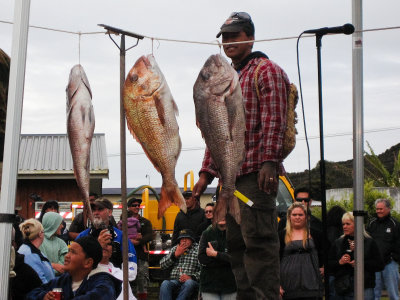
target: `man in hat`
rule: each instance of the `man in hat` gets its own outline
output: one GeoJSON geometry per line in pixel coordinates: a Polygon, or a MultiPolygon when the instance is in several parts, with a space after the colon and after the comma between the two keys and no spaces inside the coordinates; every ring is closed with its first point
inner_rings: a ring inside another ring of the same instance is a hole
{"type": "Polygon", "coordinates": [[[193,236],[193,232],[189,229],[184,229],[179,232],[178,241],[178,245],[174,246],[169,253],[161,259],[160,263],[161,269],[165,269],[172,268],[170,276],[170,280],[164,280],[161,285],[160,290],[160,300],[179,299],[189,299],[189,297],[195,293],[199,286],[198,282],[200,277],[200,264],[197,257],[198,253],[198,245],[193,236]],[[172,297],[177,294],[176,298],[172,297]]]}
{"type": "Polygon", "coordinates": [[[193,236],[196,242],[199,242],[202,232],[203,226],[200,225],[207,222],[204,211],[200,206],[199,197],[194,197],[191,191],[184,191],[182,194],[186,202],[187,212],[185,213],[181,210],[177,215],[174,224],[174,228],[172,238],[172,245],[176,245],[178,242],[178,236],[180,231],[184,229],[190,229],[194,234],[193,236]]]}
{"type": "Polygon", "coordinates": [[[149,284],[149,273],[148,269],[149,265],[148,260],[148,255],[144,252],[146,246],[147,248],[147,243],[151,241],[153,237],[153,231],[151,221],[141,216],[139,213],[142,200],[137,198],[130,198],[127,204],[129,212],[132,212],[132,216],[138,219],[141,227],[140,232],[135,239],[131,240],[135,247],[136,253],[138,260],[138,269],[136,281],[134,282],[136,286],[138,300],[147,299],[147,288],[149,284]]]}
{"type": "MultiPolygon", "coordinates": [[[[86,224],[85,222],[83,212],[79,212],[74,218],[69,228],[68,233],[69,238],[71,241],[76,239],[80,232],[81,232],[88,228],[89,227],[88,223],[90,219],[86,218],[86,224]]],[[[89,196],[89,200],[91,204],[97,199],[99,198],[97,194],[95,193],[90,193],[89,196]]],[[[116,222],[112,215],[110,221],[112,225],[116,227],[116,222]]]]}
{"type": "MultiPolygon", "coordinates": [[[[221,27],[217,37],[222,36],[224,52],[232,61],[232,66],[238,73],[241,86],[245,110],[246,126],[246,134],[245,141],[246,157],[237,175],[236,188],[254,202],[252,207],[239,201],[241,217],[241,225],[237,224],[232,216],[226,215],[227,229],[227,246],[232,258],[231,262],[237,285],[237,299],[279,299],[279,242],[277,230],[276,201],[279,174],[283,174],[283,138],[286,127],[287,111],[287,101],[290,83],[286,73],[275,63],[270,60],[264,53],[252,50],[255,37],[255,27],[249,14],[244,12],[233,12],[221,27]]],[[[218,176],[218,172],[212,162],[209,150],[206,150],[198,180],[193,190],[195,197],[199,197],[214,178],[218,176]]]]}
{"type": "MultiPolygon", "coordinates": [[[[115,267],[122,268],[122,231],[110,224],[110,219],[112,215],[113,205],[107,198],[99,198],[91,204],[94,219],[92,226],[80,233],[77,238],[90,235],[97,238],[102,247],[104,247],[111,243],[113,247],[113,251],[110,260],[115,267]]],[[[137,261],[135,249],[130,240],[128,240],[128,266],[129,280],[131,281],[136,278],[137,270],[137,261]]]]}
{"type": "Polygon", "coordinates": [[[103,300],[116,299],[116,295],[120,293],[121,289],[121,282],[113,277],[105,270],[97,267],[102,258],[102,248],[97,240],[89,235],[76,240],[71,245],[68,252],[65,257],[64,265],[65,273],[38,288],[34,289],[27,295],[26,299],[31,300],[35,300],[39,299],[50,300],[57,299],[53,289],[58,288],[62,289],[63,299],[67,300],[82,296],[86,299],[94,299],[103,300]]]}

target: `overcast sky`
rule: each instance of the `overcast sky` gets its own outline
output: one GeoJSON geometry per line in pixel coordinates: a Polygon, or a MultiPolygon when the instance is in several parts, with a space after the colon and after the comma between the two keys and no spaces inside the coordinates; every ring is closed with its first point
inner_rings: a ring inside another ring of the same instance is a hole
{"type": "MultiPolygon", "coordinates": [[[[30,25],[83,33],[104,31],[97,24],[105,24],[150,37],[205,42],[216,42],[215,36],[220,26],[232,11],[247,11],[252,16],[256,29],[256,40],[295,37],[305,30],[314,28],[336,26],[352,22],[352,1],[343,0],[329,1],[314,0],[292,1],[238,1],[234,0],[204,1],[173,1],[161,0],[137,1],[71,0],[67,1],[37,0],[30,3],[30,25]]],[[[65,90],[70,70],[75,64],[82,63],[92,88],[96,123],[95,133],[105,133],[110,173],[110,179],[103,181],[103,187],[120,187],[119,150],[119,50],[106,34],[99,34],[72,34],[39,29],[30,27],[29,33],[22,126],[22,133],[66,133],[66,101],[65,90]]],[[[178,121],[183,147],[176,170],[177,183],[182,187],[184,173],[193,169],[196,181],[205,146],[199,130],[196,126],[192,91],[193,85],[203,64],[210,55],[221,52],[217,46],[144,39],[126,54],[126,74],[141,55],[153,53],[166,78],[179,109],[178,121]]],[[[363,36],[364,70],[364,118],[365,140],[370,142],[377,154],[399,142],[400,132],[399,110],[400,90],[400,29],[366,32],[363,36]]],[[[322,49],[323,102],[325,143],[325,159],[331,161],[347,160],[353,157],[352,128],[352,37],[343,35],[323,36],[322,49]]],[[[320,157],[319,143],[318,98],[316,50],[314,36],[300,39],[300,61],[305,111],[311,151],[311,166],[315,166],[320,157]]],[[[161,176],[156,172],[139,145],[127,131],[127,178],[128,188],[150,183],[154,187],[161,186],[161,176]]],[[[363,29],[370,29],[400,26],[399,16],[400,4],[398,0],[370,1],[363,3],[363,29]]],[[[254,50],[264,51],[270,58],[284,68],[292,82],[299,86],[296,62],[296,39],[255,43],[254,50]]],[[[299,117],[297,146],[284,163],[287,172],[302,171],[307,168],[306,146],[304,138],[300,103],[297,108],[299,117]]],[[[11,56],[12,34],[12,25],[0,22],[0,48],[11,56]]],[[[1,0],[0,21],[14,22],[14,0],[1,0]]],[[[127,37],[126,42],[127,47],[135,44],[137,40],[127,37]]],[[[113,36],[116,42],[120,44],[120,36],[113,36]]]]}

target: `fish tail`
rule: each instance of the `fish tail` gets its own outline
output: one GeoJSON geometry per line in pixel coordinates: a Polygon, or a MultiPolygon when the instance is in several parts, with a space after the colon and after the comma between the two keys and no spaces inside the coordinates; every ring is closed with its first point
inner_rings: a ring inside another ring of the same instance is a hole
{"type": "Polygon", "coordinates": [[[215,225],[220,221],[224,219],[225,219],[228,210],[228,206],[233,196],[233,192],[226,189],[222,188],[219,194],[213,214],[213,218],[212,222],[214,226],[215,225]]]}
{"type": "Polygon", "coordinates": [[[165,212],[171,205],[173,203],[179,207],[180,207],[180,209],[186,213],[187,209],[186,207],[186,203],[179,188],[176,183],[170,183],[163,181],[163,183],[161,189],[161,193],[160,200],[158,204],[158,217],[159,219],[163,216],[165,212]]]}

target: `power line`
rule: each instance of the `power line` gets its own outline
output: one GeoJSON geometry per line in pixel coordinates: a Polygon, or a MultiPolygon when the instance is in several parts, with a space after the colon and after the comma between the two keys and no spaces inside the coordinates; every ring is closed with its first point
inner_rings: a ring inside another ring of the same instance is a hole
{"type": "MultiPolygon", "coordinates": [[[[195,41],[175,39],[171,39],[159,37],[154,37],[142,35],[144,36],[142,37],[152,40],[172,42],[181,43],[201,44],[208,45],[215,45],[220,47],[225,44],[219,42],[217,39],[215,42],[209,42],[195,41]]],[[[30,25],[28,26],[37,29],[45,30],[64,33],[70,34],[81,35],[106,34],[107,32],[103,31],[101,32],[95,31],[97,32],[77,32],[41,26],[30,25]]],[[[293,37],[285,37],[266,39],[254,40],[255,43],[260,42],[268,42],[285,40],[298,39],[298,35],[293,37]]],[[[357,32],[368,32],[389,30],[393,30],[400,29],[400,26],[394,26],[390,27],[385,27],[369,29],[365,29],[357,32]]],[[[6,21],[0,20],[0,23],[9,24],[13,25],[13,22],[6,21]]],[[[233,44],[248,43],[248,41],[241,42],[229,43],[227,44],[233,44]]],[[[314,37],[314,35],[307,35],[306,37],[314,37]]]]}
{"type": "MultiPolygon", "coordinates": [[[[399,130],[400,128],[400,127],[386,127],[388,128],[383,128],[364,130],[364,134],[371,133],[390,131],[399,130]]],[[[324,138],[333,138],[338,137],[349,136],[353,135],[353,132],[344,132],[340,133],[336,133],[328,134],[324,135],[324,138]]],[[[196,151],[205,150],[205,146],[196,146],[198,147],[194,147],[182,148],[181,151],[183,152],[192,151],[196,151]]],[[[130,152],[125,155],[129,156],[133,156],[146,154],[142,151],[137,151],[135,152],[130,152]]],[[[121,155],[118,153],[113,153],[115,154],[110,154],[106,156],[108,157],[118,157],[121,155]]],[[[310,139],[319,139],[319,136],[314,136],[307,138],[310,139]]],[[[305,140],[305,137],[297,137],[297,140],[305,140]]]]}

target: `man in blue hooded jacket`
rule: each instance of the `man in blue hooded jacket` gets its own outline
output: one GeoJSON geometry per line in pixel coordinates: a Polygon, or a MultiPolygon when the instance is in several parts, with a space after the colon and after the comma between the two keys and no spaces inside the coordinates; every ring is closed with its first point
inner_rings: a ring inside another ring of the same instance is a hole
{"type": "Polygon", "coordinates": [[[64,266],[65,273],[38,288],[35,289],[27,295],[26,299],[31,300],[36,300],[40,299],[47,300],[51,300],[56,299],[53,289],[58,288],[62,289],[64,300],[75,299],[88,299],[105,300],[116,299],[116,295],[120,294],[121,288],[121,282],[114,278],[103,268],[97,267],[102,258],[102,249],[98,241],[94,238],[90,236],[86,236],[76,240],[70,246],[69,251],[65,257],[64,266]]]}

